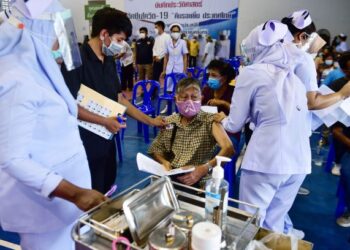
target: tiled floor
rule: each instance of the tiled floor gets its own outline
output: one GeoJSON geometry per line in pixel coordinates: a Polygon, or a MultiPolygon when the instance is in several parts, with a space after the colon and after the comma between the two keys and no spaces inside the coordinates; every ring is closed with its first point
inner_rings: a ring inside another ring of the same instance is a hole
{"type": "MultiPolygon", "coordinates": [[[[335,194],[339,177],[332,176],[331,174],[325,172],[322,167],[313,166],[313,173],[306,178],[303,186],[307,188],[312,192],[307,196],[298,196],[292,209],[290,215],[296,228],[304,231],[306,235],[305,239],[314,243],[314,249],[350,249],[349,236],[350,238],[350,229],[342,228],[336,225],[334,214],[337,201],[335,194]]],[[[142,135],[137,134],[136,122],[128,118],[128,127],[126,131],[123,147],[124,162],[119,163],[117,179],[118,188],[119,192],[132,184],[148,175],[137,170],[135,156],[137,152],[146,152],[148,147],[144,142],[142,135]]],[[[0,230],[0,240],[7,240],[8,241],[18,243],[18,237],[14,234],[5,233],[0,230]]],[[[314,136],[312,141],[314,146],[317,138],[314,136]]],[[[150,129],[150,135],[153,136],[153,130],[150,129]]],[[[324,155],[326,158],[327,150],[324,150],[324,155]]],[[[0,250],[9,248],[1,248],[1,241],[0,242],[0,250]]]]}

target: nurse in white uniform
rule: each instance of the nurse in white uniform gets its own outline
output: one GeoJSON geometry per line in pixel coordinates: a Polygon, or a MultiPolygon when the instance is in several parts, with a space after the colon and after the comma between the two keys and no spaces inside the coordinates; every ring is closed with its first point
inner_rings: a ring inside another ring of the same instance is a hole
{"type": "MultiPolygon", "coordinates": [[[[301,80],[306,88],[307,94],[308,106],[309,110],[316,110],[325,108],[349,96],[350,94],[350,83],[346,84],[339,92],[327,95],[323,95],[318,92],[317,75],[316,67],[312,55],[317,53],[320,48],[325,44],[316,32],[316,28],[311,18],[309,11],[305,10],[294,11],[289,17],[282,18],[282,23],[286,24],[290,33],[293,37],[293,41],[300,53],[295,55],[299,59],[295,68],[295,73],[301,80]]],[[[304,234],[301,230],[295,230],[289,216],[286,216],[285,227],[284,232],[288,234],[291,233],[300,238],[303,238],[304,234]]],[[[312,115],[310,111],[308,121],[310,129],[311,134],[311,125],[312,115]]]]}
{"type": "Polygon", "coordinates": [[[0,150],[0,224],[4,230],[19,233],[22,250],[52,250],[73,249],[73,242],[70,235],[72,225],[82,212],[95,206],[106,199],[103,195],[91,189],[91,182],[87,159],[83,145],[79,135],[77,120],[77,105],[66,86],[62,77],[58,66],[51,53],[51,48],[56,39],[54,30],[53,21],[34,20],[37,16],[41,16],[42,12],[53,14],[64,9],[57,1],[46,1],[36,0],[22,1],[18,0],[12,8],[12,13],[7,12],[0,15],[0,150]]]}
{"type": "MultiPolygon", "coordinates": [[[[298,190],[306,175],[311,172],[311,155],[309,141],[310,129],[306,122],[308,118],[308,111],[305,86],[294,73],[294,68],[297,63],[295,54],[299,53],[298,49],[292,44],[292,38],[288,30],[287,26],[277,21],[269,21],[254,29],[242,43],[242,53],[247,57],[251,64],[243,69],[237,79],[235,91],[232,100],[229,116],[222,120],[225,129],[233,133],[240,131],[249,118],[255,127],[243,160],[239,192],[240,200],[259,206],[260,226],[282,234],[284,230],[284,219],[293,203],[298,190]]],[[[240,208],[250,212],[251,208],[242,204],[240,208]]],[[[222,113],[217,118],[223,118],[222,113]]]]}
{"type": "MultiPolygon", "coordinates": [[[[165,74],[176,73],[187,73],[188,62],[187,58],[188,50],[187,46],[186,41],[180,38],[183,29],[181,25],[177,23],[172,23],[169,28],[171,32],[171,40],[166,41],[166,53],[164,61],[164,67],[162,76],[165,76],[165,74]]],[[[174,85],[172,81],[168,82],[167,91],[173,92],[174,85]]]]}
{"type": "Polygon", "coordinates": [[[307,91],[308,106],[310,110],[316,110],[325,108],[349,96],[350,92],[350,83],[346,84],[339,92],[327,95],[323,95],[316,90],[318,90],[317,79],[317,73],[315,64],[312,55],[317,53],[320,48],[324,45],[321,38],[317,35],[315,26],[311,18],[309,11],[305,10],[294,11],[289,17],[283,18],[281,22],[287,25],[289,31],[293,37],[293,41],[297,48],[299,48],[300,52],[297,56],[302,58],[302,60],[298,60],[298,64],[295,69],[296,75],[301,79],[305,86],[307,91]]]}

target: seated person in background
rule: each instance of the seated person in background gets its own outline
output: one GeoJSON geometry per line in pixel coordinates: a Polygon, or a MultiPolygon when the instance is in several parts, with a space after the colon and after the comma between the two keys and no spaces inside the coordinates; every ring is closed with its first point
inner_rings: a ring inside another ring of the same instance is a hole
{"type": "Polygon", "coordinates": [[[213,122],[213,115],[205,112],[201,111],[201,90],[199,81],[193,78],[186,78],[179,81],[176,87],[176,92],[175,99],[179,114],[174,114],[166,118],[168,124],[167,128],[161,131],[152,144],[148,152],[154,159],[162,164],[168,170],[176,168],[195,166],[195,171],[177,177],[177,180],[187,185],[194,185],[198,187],[204,187],[199,182],[216,164],[214,153],[217,143],[221,149],[217,155],[230,157],[234,152],[232,144],[221,124],[213,122]]]}
{"type": "Polygon", "coordinates": [[[330,55],[324,56],[324,62],[319,68],[319,72],[320,85],[322,85],[325,79],[328,75],[329,73],[335,69],[334,64],[334,56],[332,54],[328,54],[330,55]]]}
{"type": "Polygon", "coordinates": [[[333,127],[333,133],[334,139],[338,141],[338,143],[342,145],[345,152],[342,157],[341,163],[340,174],[340,180],[344,188],[345,200],[345,204],[347,209],[345,213],[339,217],[336,221],[339,226],[346,227],[350,227],[350,128],[345,126],[340,123],[336,123],[333,127]]]}
{"type": "MultiPolygon", "coordinates": [[[[332,130],[334,137],[335,160],[335,164],[332,169],[332,174],[337,175],[341,175],[342,179],[347,179],[342,176],[346,175],[348,181],[343,182],[346,187],[346,185],[350,186],[350,170],[344,169],[342,172],[343,164],[348,165],[346,168],[350,168],[350,162],[343,160],[347,157],[349,161],[350,158],[346,156],[350,152],[349,150],[350,130],[343,125],[339,123],[335,124],[332,130]],[[349,182],[348,184],[345,182],[349,182]]],[[[346,84],[350,81],[350,52],[346,52],[340,56],[339,61],[339,65],[343,73],[344,73],[344,77],[340,78],[329,85],[329,86],[334,92],[338,91],[346,84]]],[[[348,188],[346,194],[349,201],[349,205],[348,209],[350,210],[350,188],[348,188]]],[[[350,215],[348,219],[350,221],[350,215]]]]}
{"type": "MultiPolygon", "coordinates": [[[[207,68],[207,72],[209,73],[209,77],[208,81],[207,86],[205,86],[202,92],[202,105],[217,106],[218,108],[218,112],[224,112],[227,117],[230,111],[231,100],[234,90],[234,80],[236,76],[235,70],[231,66],[231,65],[221,60],[212,60],[209,64],[207,68]]],[[[237,150],[240,138],[240,133],[233,134],[229,133],[230,138],[234,145],[235,150],[237,153],[237,150]]]]}

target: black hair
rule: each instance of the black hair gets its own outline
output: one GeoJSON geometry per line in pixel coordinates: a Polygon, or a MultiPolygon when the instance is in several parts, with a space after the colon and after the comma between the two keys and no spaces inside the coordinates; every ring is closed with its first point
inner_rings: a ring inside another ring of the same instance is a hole
{"type": "Polygon", "coordinates": [[[293,18],[291,17],[284,17],[281,21],[282,23],[287,25],[289,30],[292,34],[293,36],[299,33],[305,32],[306,33],[310,35],[311,34],[315,32],[316,32],[316,27],[314,23],[313,21],[310,25],[309,25],[302,29],[297,29],[299,28],[295,27],[292,21],[293,21],[293,18]]]}
{"type": "Polygon", "coordinates": [[[165,27],[165,23],[162,21],[159,21],[155,22],[155,25],[160,26],[164,31],[165,27]]]}
{"type": "Polygon", "coordinates": [[[339,58],[338,61],[340,68],[346,70],[348,65],[347,65],[350,60],[350,51],[349,51],[342,53],[339,58]]]}
{"type": "Polygon", "coordinates": [[[177,94],[181,92],[188,87],[192,86],[196,86],[199,90],[201,89],[201,85],[198,79],[190,77],[188,78],[184,78],[179,81],[176,86],[176,92],[177,94]]]}
{"type": "Polygon", "coordinates": [[[346,35],[342,36],[339,35],[340,40],[342,41],[346,41],[347,40],[347,36],[346,35]]]}
{"type": "MultiPolygon", "coordinates": [[[[177,27],[181,33],[181,29],[179,25],[173,25],[170,30],[171,32],[173,28],[177,27]]],[[[183,34],[184,34],[184,33],[183,32],[183,34]]]]}
{"type": "Polygon", "coordinates": [[[232,66],[228,63],[227,63],[222,60],[212,60],[209,64],[207,68],[209,70],[217,70],[221,76],[226,76],[226,82],[228,83],[232,81],[236,77],[236,73],[232,66]]]}
{"type": "Polygon", "coordinates": [[[124,32],[127,38],[131,35],[132,31],[132,24],[126,13],[114,8],[106,7],[105,8],[98,10],[95,14],[92,19],[92,28],[91,37],[98,37],[102,29],[107,29],[110,36],[124,32]]]}
{"type": "Polygon", "coordinates": [[[139,32],[143,31],[148,34],[148,29],[145,27],[141,27],[139,30],[139,32]]]}

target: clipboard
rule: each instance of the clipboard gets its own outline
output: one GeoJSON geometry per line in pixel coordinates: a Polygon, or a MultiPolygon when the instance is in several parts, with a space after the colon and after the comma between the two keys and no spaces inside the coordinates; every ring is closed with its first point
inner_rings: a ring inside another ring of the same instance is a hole
{"type": "MultiPolygon", "coordinates": [[[[123,105],[106,97],[92,89],[88,87],[83,84],[82,83],[78,93],[77,100],[77,104],[89,111],[98,115],[105,117],[114,117],[116,120],[118,115],[124,115],[127,108],[123,105]]],[[[78,119],[78,125],[106,139],[110,140],[113,138],[114,134],[101,125],[88,122],[84,121],[78,119]]]]}

